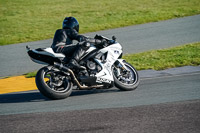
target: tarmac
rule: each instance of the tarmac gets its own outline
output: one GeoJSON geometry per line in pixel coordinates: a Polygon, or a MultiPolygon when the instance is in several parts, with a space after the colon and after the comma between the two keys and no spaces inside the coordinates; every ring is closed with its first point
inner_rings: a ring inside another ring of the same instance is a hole
{"type": "MultiPolygon", "coordinates": [[[[29,91],[33,90],[37,90],[37,88],[35,82],[35,78],[26,78],[23,74],[22,76],[18,76],[10,77],[2,79],[0,79],[0,94],[12,93],[17,92],[29,91]]],[[[172,68],[164,70],[159,71],[151,70],[144,70],[138,71],[140,77],[143,81],[143,79],[160,77],[167,76],[177,75],[184,74],[196,73],[200,72],[200,66],[183,66],[185,67],[172,68]]]]}

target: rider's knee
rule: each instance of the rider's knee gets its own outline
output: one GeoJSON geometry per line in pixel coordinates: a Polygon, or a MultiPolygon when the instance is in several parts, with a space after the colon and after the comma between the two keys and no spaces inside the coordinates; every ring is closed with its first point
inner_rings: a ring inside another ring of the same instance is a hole
{"type": "Polygon", "coordinates": [[[85,50],[89,49],[90,45],[90,43],[88,42],[83,42],[78,44],[85,50]]]}

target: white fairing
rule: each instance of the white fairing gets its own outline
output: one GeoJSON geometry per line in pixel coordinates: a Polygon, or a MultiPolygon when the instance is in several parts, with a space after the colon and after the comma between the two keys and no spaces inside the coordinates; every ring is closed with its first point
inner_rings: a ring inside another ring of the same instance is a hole
{"type": "Polygon", "coordinates": [[[49,64],[35,59],[31,58],[32,61],[39,64],[47,65],[49,64]]]}
{"type": "Polygon", "coordinates": [[[86,53],[90,53],[92,51],[96,49],[96,47],[92,45],[86,52],[86,53]]]}
{"type": "Polygon", "coordinates": [[[104,53],[108,52],[107,56],[106,61],[105,63],[102,63],[101,60],[95,59],[103,69],[98,73],[96,74],[97,80],[97,82],[102,83],[100,82],[104,82],[111,83],[111,81],[114,81],[112,72],[111,68],[112,66],[121,54],[122,52],[122,46],[118,43],[116,43],[100,50],[100,52],[104,53]]]}
{"type": "Polygon", "coordinates": [[[64,54],[60,53],[55,53],[52,48],[45,48],[44,51],[41,51],[33,50],[34,52],[40,54],[47,55],[58,58],[63,58],[66,56],[64,54]]]}
{"type": "MultiPolygon", "coordinates": [[[[36,50],[31,50],[34,52],[38,54],[50,56],[57,58],[63,58],[66,56],[64,54],[60,53],[55,53],[52,48],[46,48],[44,49],[42,50],[44,51],[39,51],[35,49],[36,50]]],[[[40,64],[47,65],[49,64],[42,61],[38,60],[37,60],[33,58],[31,58],[32,61],[37,63],[40,64]]]]}

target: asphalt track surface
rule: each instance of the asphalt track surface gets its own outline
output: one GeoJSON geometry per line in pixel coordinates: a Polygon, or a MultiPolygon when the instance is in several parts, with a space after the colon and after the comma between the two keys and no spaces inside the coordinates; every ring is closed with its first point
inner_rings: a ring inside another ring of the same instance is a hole
{"type": "Polygon", "coordinates": [[[200,131],[200,72],[193,72],[195,73],[190,73],[170,75],[165,75],[157,77],[142,78],[139,86],[136,90],[127,92],[121,91],[115,88],[106,90],[74,91],[69,98],[62,100],[49,100],[42,96],[39,92],[35,91],[0,95],[0,127],[1,133],[21,132],[19,133],[36,132],[75,132],[87,132],[92,133],[97,132],[129,133],[146,133],[144,132],[153,133],[167,133],[171,132],[182,133],[199,133],[200,131]]]}
{"type": "MultiPolygon", "coordinates": [[[[122,44],[125,53],[136,53],[145,51],[153,49],[158,49],[171,47],[188,43],[196,42],[200,42],[200,15],[193,16],[187,17],[158,22],[126,27],[109,30],[100,31],[86,34],[91,37],[95,37],[95,34],[100,34],[111,38],[114,34],[117,38],[118,42],[122,44]]],[[[50,47],[51,43],[52,43],[52,39],[48,39],[50,40],[46,40],[26,43],[17,44],[5,46],[0,46],[0,62],[1,60],[0,69],[0,77],[4,77],[8,76],[19,75],[37,70],[42,66],[32,62],[29,58],[26,52],[25,46],[28,45],[33,49],[41,47],[50,47]]]]}
{"type": "Polygon", "coordinates": [[[125,108],[121,109],[121,108],[98,110],[90,110],[78,111],[60,112],[54,113],[48,112],[49,113],[26,114],[20,115],[0,116],[0,123],[1,133],[56,133],[54,132],[63,133],[199,133],[200,131],[200,100],[193,100],[195,101],[178,102],[174,103],[160,104],[154,105],[133,107],[125,108]]]}

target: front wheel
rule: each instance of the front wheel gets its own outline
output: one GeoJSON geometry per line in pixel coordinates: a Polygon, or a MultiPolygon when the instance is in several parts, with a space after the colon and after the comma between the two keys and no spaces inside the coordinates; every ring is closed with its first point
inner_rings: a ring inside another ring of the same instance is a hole
{"type": "Polygon", "coordinates": [[[72,83],[70,79],[71,78],[64,75],[58,70],[55,69],[51,66],[47,66],[49,67],[44,67],[40,69],[37,73],[36,78],[35,77],[37,87],[42,94],[50,99],[62,99],[66,98],[71,94],[72,90],[72,83]]]}
{"type": "Polygon", "coordinates": [[[139,84],[140,81],[138,73],[136,69],[130,64],[125,61],[123,61],[123,65],[125,66],[124,68],[121,64],[121,67],[114,65],[112,70],[113,72],[113,74],[115,86],[121,90],[126,91],[130,91],[136,89],[139,84]]]}

